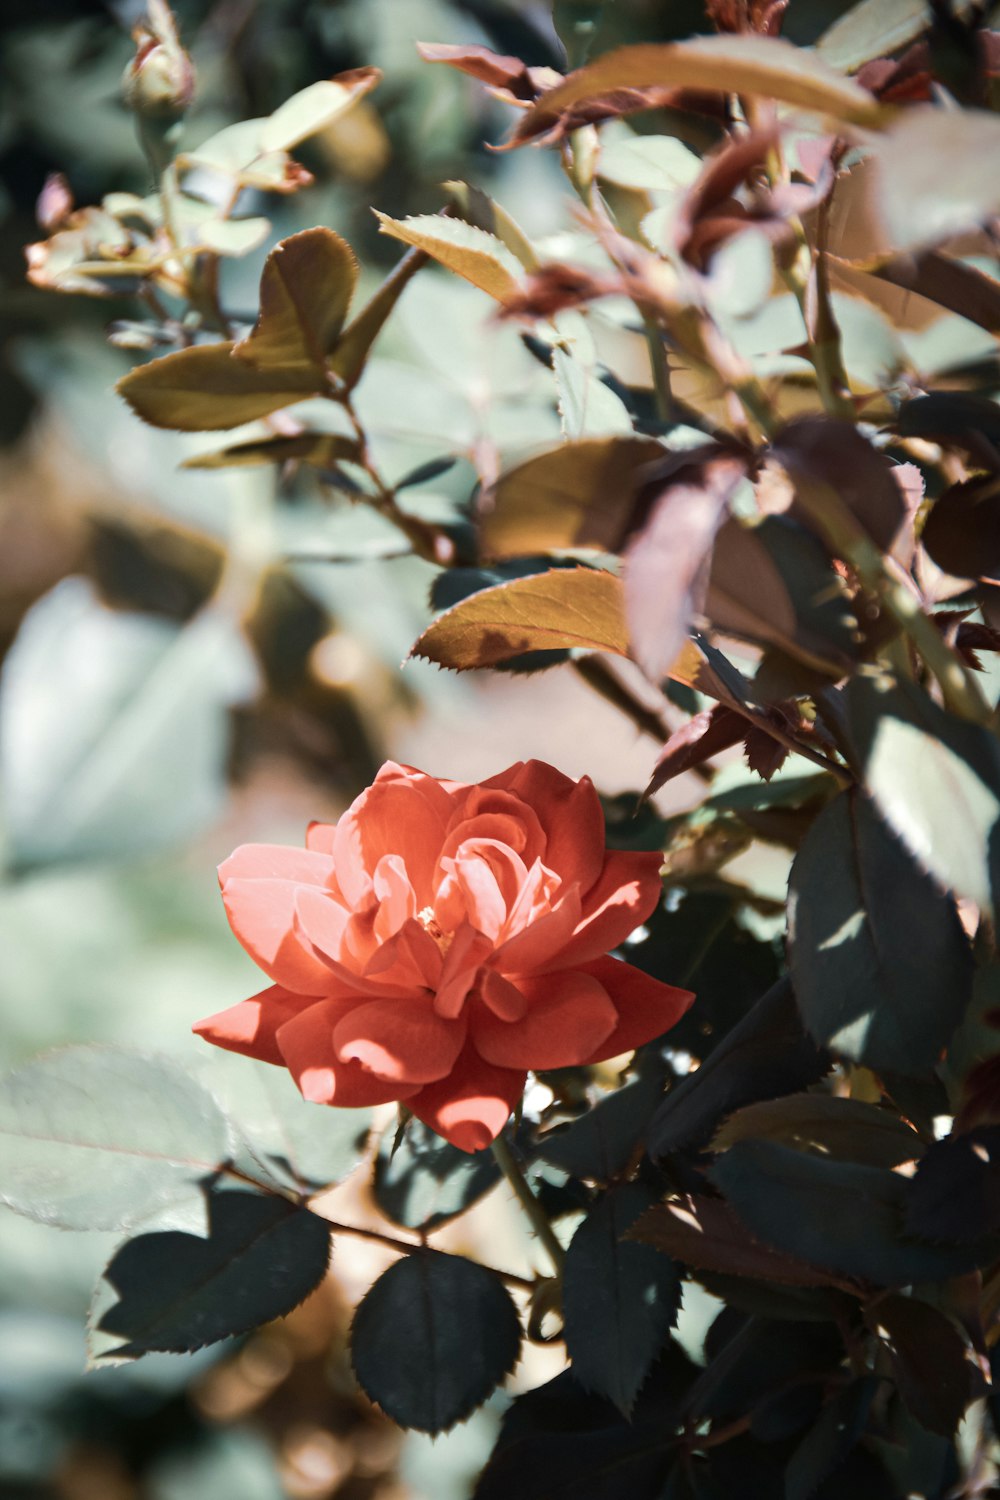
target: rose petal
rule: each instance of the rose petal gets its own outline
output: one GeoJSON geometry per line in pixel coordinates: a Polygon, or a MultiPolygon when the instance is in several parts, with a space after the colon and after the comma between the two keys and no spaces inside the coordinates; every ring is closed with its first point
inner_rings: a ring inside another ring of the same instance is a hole
{"type": "Polygon", "coordinates": [[[430,1083],[446,1077],[451,1071],[465,1041],[466,1025],[464,1018],[446,1020],[437,1015],[428,997],[423,1000],[375,1000],[359,1006],[336,1023],[333,1036],[335,1054],[343,1061],[356,1061],[381,1078],[413,1084],[430,1083]]]}
{"type": "Polygon", "coordinates": [[[377,948],[364,967],[364,976],[368,979],[380,978],[391,984],[406,988],[421,987],[436,991],[442,972],[443,962],[441,950],[427,931],[417,920],[411,919],[404,923],[400,930],[377,948]]]}
{"type": "Polygon", "coordinates": [[[350,904],[360,903],[370,886],[370,876],[384,854],[398,854],[402,859],[420,908],[432,899],[433,876],[453,807],[453,798],[439,782],[421,772],[390,762],[383,766],[371,787],[360,795],[338,822],[334,842],[334,858],[339,884],[350,904]]]}
{"type": "Polygon", "coordinates": [[[525,1071],[494,1067],[481,1058],[472,1048],[467,1046],[449,1077],[427,1086],[407,1099],[407,1107],[430,1128],[461,1150],[471,1152],[483,1149],[500,1134],[522,1094],[526,1080],[525,1071]]]}
{"type": "Polygon", "coordinates": [[[546,866],[557,873],[566,884],[578,884],[584,893],[600,876],[605,849],[605,823],[598,796],[589,777],[574,781],[543,761],[531,760],[517,764],[482,784],[499,787],[516,795],[536,812],[546,834],[546,848],[542,857],[546,866]]]}
{"type": "Polygon", "coordinates": [[[315,996],[294,994],[275,985],[234,1006],[194,1024],[192,1030],[207,1041],[222,1048],[277,1065],[283,1065],[284,1059],[276,1041],[276,1032],[279,1027],[305,1009],[315,1005],[315,996]]]}
{"type": "Polygon", "coordinates": [[[246,844],[239,847],[219,867],[220,886],[232,879],[276,879],[323,887],[334,872],[334,862],[328,853],[282,845],[246,844]]]}
{"type": "Polygon", "coordinates": [[[561,965],[561,954],[580,922],[581,912],[579,889],[574,886],[565,893],[557,906],[535,920],[497,948],[490,966],[506,974],[528,974],[547,966],[561,965]]]}
{"type": "Polygon", "coordinates": [[[669,1031],[685,1014],[695,997],[691,992],[663,983],[628,963],[609,957],[604,957],[583,966],[583,971],[598,980],[609,994],[617,1009],[619,1020],[613,1031],[582,1062],[589,1064],[600,1062],[645,1044],[669,1031]]]}
{"type": "Polygon", "coordinates": [[[333,1039],[334,1024],[345,1015],[343,1002],[320,1001],[278,1028],[277,1041],[284,1060],[304,1098],[312,1102],[348,1107],[357,1107],[387,1103],[405,1097],[416,1088],[377,1078],[358,1063],[340,1061],[334,1052],[333,1039]]]}
{"type": "Polygon", "coordinates": [[[559,967],[574,966],[605,954],[620,943],[655,910],[662,895],[662,882],[659,872],[663,859],[659,852],[631,851],[608,851],[600,879],[584,898],[582,918],[572,937],[556,957],[559,967]]]}
{"type": "Polygon", "coordinates": [[[495,970],[485,969],[483,976],[480,993],[483,1001],[499,1020],[509,1023],[519,1021],[525,1014],[528,1003],[524,994],[517,986],[506,979],[495,970]]]}
{"type": "Polygon", "coordinates": [[[321,967],[325,975],[324,993],[354,994],[360,998],[384,997],[387,993],[402,995],[413,993],[408,989],[397,988],[381,978],[370,979],[333,956],[341,926],[340,907],[321,892],[299,886],[294,912],[295,929],[301,941],[321,967]]]}
{"type": "Polygon", "coordinates": [[[524,994],[528,1005],[522,1018],[514,1022],[502,1020],[485,1004],[476,1008],[471,1021],[471,1032],[476,1049],[485,1060],[501,1067],[542,1069],[581,1065],[616,1028],[619,1016],[605,988],[595,977],[577,970],[569,970],[531,979],[521,979],[517,986],[524,994]]]}
{"type": "Polygon", "coordinates": [[[454,1018],[460,1013],[481,965],[489,956],[492,950],[490,941],[465,922],[454,934],[447,952],[434,1000],[434,1007],[438,1015],[446,1019],[454,1018]]]}
{"type": "Polygon", "coordinates": [[[329,824],[314,820],[308,825],[305,840],[307,849],[329,855],[332,854],[334,837],[336,830],[336,824],[329,824]]]}
{"type": "Polygon", "coordinates": [[[295,918],[296,902],[300,893],[307,893],[318,902],[337,910],[335,903],[318,888],[283,879],[253,878],[229,878],[223,886],[222,894],[230,924],[236,937],[261,969],[276,983],[297,994],[323,995],[331,989],[329,972],[311,947],[300,936],[295,918]]]}
{"type": "Polygon", "coordinates": [[[400,929],[404,922],[416,915],[416,900],[403,860],[398,854],[383,855],[373,873],[373,889],[376,898],[380,903],[374,926],[376,935],[380,941],[385,941],[400,929]]]}

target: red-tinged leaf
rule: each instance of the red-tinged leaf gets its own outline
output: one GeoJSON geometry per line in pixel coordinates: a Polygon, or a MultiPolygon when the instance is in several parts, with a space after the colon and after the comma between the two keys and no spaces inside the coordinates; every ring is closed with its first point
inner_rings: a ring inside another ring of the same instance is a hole
{"type": "Polygon", "coordinates": [[[653,438],[623,437],[586,438],[561,444],[502,474],[489,495],[490,509],[484,517],[481,530],[484,553],[488,558],[506,558],[552,550],[589,547],[616,552],[629,526],[640,487],[655,471],[655,465],[671,464],[672,456],[653,438]]]}
{"type": "Polygon", "coordinates": [[[1000,578],[1000,475],[980,475],[951,486],[937,500],[924,525],[921,540],[932,560],[947,573],[959,578],[1000,578]]]}
{"type": "Polygon", "coordinates": [[[233,357],[233,343],[194,346],[139,366],[119,381],[116,388],[138,416],[151,425],[180,431],[216,431],[238,426],[318,393],[322,387],[322,372],[312,365],[259,369],[233,357]]]}
{"type": "Polygon", "coordinates": [[[934,77],[931,65],[930,51],[926,40],[914,44],[900,57],[895,59],[885,58],[874,59],[862,66],[856,74],[857,82],[882,102],[889,104],[928,102],[933,98],[934,77]]]}
{"type": "Polygon", "coordinates": [[[920,296],[969,320],[993,334],[1000,334],[1000,282],[974,267],[941,252],[930,250],[916,256],[904,256],[873,269],[873,274],[882,280],[920,296]]]}
{"type": "Polygon", "coordinates": [[[410,653],[456,670],[494,666],[530,651],[575,648],[607,651],[620,655],[628,654],[620,580],[610,573],[585,568],[552,570],[475,593],[439,617],[418,639],[410,653]]]}
{"type": "Polygon", "coordinates": [[[260,283],[260,313],[253,331],[233,347],[237,358],[262,371],[274,366],[283,369],[300,365],[320,367],[333,351],[345,320],[357,278],[357,262],[348,244],[331,229],[319,227],[300,232],[279,243],[266,259],[260,283]]]}
{"type": "Polygon", "coordinates": [[[762,725],[753,725],[746,734],[744,744],[747,766],[765,781],[769,781],[784,763],[789,753],[788,747],[768,733],[767,729],[762,725]]]}
{"type": "Polygon", "coordinates": [[[649,1209],[628,1232],[627,1236],[649,1244],[696,1270],[746,1277],[802,1287],[845,1286],[844,1280],[831,1273],[769,1247],[756,1240],[736,1213],[722,1200],[705,1196],[693,1196],[679,1202],[667,1202],[649,1209]]]}
{"type": "Polygon", "coordinates": [[[897,1387],[913,1415],[926,1429],[951,1438],[971,1401],[983,1393],[983,1381],[956,1326],[941,1310],[910,1296],[893,1295],[876,1301],[864,1316],[869,1328],[888,1341],[897,1387]]]}
{"type": "Polygon", "coordinates": [[[644,797],[650,796],[669,780],[699,765],[724,750],[738,743],[746,733],[747,721],[745,717],[722,703],[698,713],[671,735],[657,759],[651,779],[644,793],[644,797]]]}
{"type": "Polygon", "coordinates": [[[552,261],[548,262],[529,272],[525,278],[522,291],[508,298],[496,315],[501,319],[523,319],[529,321],[550,318],[559,312],[580,306],[621,290],[618,279],[565,263],[552,261]]]}
{"type": "Polygon", "coordinates": [[[956,647],[968,664],[977,670],[983,670],[982,665],[975,652],[985,650],[995,652],[1000,651],[1000,632],[988,625],[976,622],[960,624],[956,633],[955,642],[956,647]]]}
{"type": "Polygon", "coordinates": [[[855,427],[819,415],[791,422],[778,434],[771,452],[790,478],[797,494],[788,514],[811,529],[816,531],[815,503],[807,503],[805,496],[821,501],[824,492],[834,492],[880,548],[889,551],[907,516],[903,493],[894,476],[892,460],[872,446],[855,427]]]}
{"type": "Polygon", "coordinates": [[[494,90],[510,97],[512,101],[530,102],[547,86],[551,85],[558,76],[548,69],[530,69],[520,58],[496,53],[484,46],[475,44],[458,45],[417,42],[417,51],[423,60],[430,63],[443,63],[485,83],[494,90]]]}
{"type": "Polygon", "coordinates": [[[569,112],[616,90],[684,89],[711,90],[769,98],[838,120],[875,125],[881,117],[881,109],[866,91],[834,71],[813,54],[777,38],[757,36],[706,36],[669,44],[640,44],[611,51],[572,73],[556,87],[544,93],[517,124],[511,144],[521,144],[549,131],[569,112]]]}
{"type": "Polygon", "coordinates": [[[647,520],[631,540],[626,553],[625,606],[630,638],[636,659],[652,679],[662,679],[679,652],[695,615],[702,609],[706,595],[713,544],[735,490],[747,475],[748,459],[717,447],[697,450],[665,480],[653,498],[647,520]]]}

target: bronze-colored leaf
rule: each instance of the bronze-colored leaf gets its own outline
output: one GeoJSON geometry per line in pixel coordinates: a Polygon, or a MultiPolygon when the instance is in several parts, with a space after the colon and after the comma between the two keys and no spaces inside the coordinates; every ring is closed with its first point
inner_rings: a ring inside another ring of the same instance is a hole
{"type": "Polygon", "coordinates": [[[501,239],[460,219],[428,214],[397,220],[376,211],[381,232],[423,251],[442,265],[502,303],[518,291],[522,267],[501,239]]]}
{"type": "Polygon", "coordinates": [[[607,651],[620,655],[628,654],[620,580],[610,573],[581,568],[551,570],[480,591],[441,615],[418,639],[410,653],[456,670],[494,666],[530,651],[576,648],[607,651]]]}
{"type": "Polygon", "coordinates": [[[360,460],[360,448],[356,440],[345,435],[305,432],[294,436],[275,436],[232,445],[185,460],[181,467],[192,469],[217,469],[237,467],[254,467],[269,464],[279,464],[295,460],[320,469],[334,469],[340,462],[360,460]]]}
{"type": "Polygon", "coordinates": [[[319,227],[306,230],[281,241],[267,257],[260,282],[260,313],[253,331],[233,347],[236,358],[260,370],[308,365],[320,367],[333,351],[345,320],[357,278],[357,262],[348,244],[331,229],[319,227]]]}
{"type": "Polygon", "coordinates": [[[139,417],[151,425],[181,431],[215,431],[239,426],[317,393],[321,386],[322,376],[315,366],[303,365],[286,368],[259,369],[233,357],[233,344],[228,342],[190,347],[137,367],[119,381],[116,388],[139,417]]]}
{"type": "Polygon", "coordinates": [[[722,1200],[705,1196],[693,1196],[680,1202],[667,1202],[649,1209],[628,1232],[626,1237],[650,1244],[694,1269],[776,1282],[785,1285],[808,1287],[845,1285],[843,1278],[765,1245],[755,1239],[737,1214],[722,1200]]]}

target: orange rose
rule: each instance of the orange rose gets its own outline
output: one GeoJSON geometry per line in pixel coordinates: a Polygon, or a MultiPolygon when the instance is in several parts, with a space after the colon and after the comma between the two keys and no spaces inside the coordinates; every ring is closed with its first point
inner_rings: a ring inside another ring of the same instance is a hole
{"type": "Polygon", "coordinates": [[[694,997],[606,954],[654,910],[661,893],[658,853],[606,851],[601,807],[589,777],[574,782],[545,763],[529,760],[478,784],[449,783],[389,762],[336,825],[312,824],[305,848],[243,845],[219,869],[223,896],[233,932],[274,984],[252,998],[195,1026],[209,1042],[288,1068],[306,1100],[356,1107],[400,1100],[431,1128],[466,1152],[483,1148],[500,1133],[523,1090],[527,1071],[593,1063],[627,1051],[667,1031],[685,1011],[694,997]]]}

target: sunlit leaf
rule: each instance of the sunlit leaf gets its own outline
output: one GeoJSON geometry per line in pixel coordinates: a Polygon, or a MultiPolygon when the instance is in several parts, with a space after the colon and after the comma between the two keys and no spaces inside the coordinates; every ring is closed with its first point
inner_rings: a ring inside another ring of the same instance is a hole
{"type": "Polygon", "coordinates": [[[140,418],[154,426],[183,431],[218,431],[238,426],[319,393],[323,389],[324,371],[312,364],[258,368],[242,359],[235,358],[233,342],[193,346],[137,367],[117,382],[116,388],[140,418]]]}
{"type": "MultiPolygon", "coordinates": [[[[330,229],[319,227],[305,230],[280,242],[267,257],[260,282],[260,312],[253,332],[233,346],[233,356],[263,373],[274,368],[286,379],[298,367],[320,366],[333,350],[345,321],[357,278],[357,263],[348,243],[330,229]]],[[[311,376],[321,389],[321,377],[311,376]]]]}
{"type": "Polygon", "coordinates": [[[878,210],[893,251],[914,251],[935,246],[981,225],[1000,211],[1000,184],[993,173],[983,170],[983,163],[1000,153],[1000,117],[985,111],[918,106],[904,112],[874,144],[878,174],[878,210]]]}
{"type": "Polygon", "coordinates": [[[501,239],[460,219],[431,215],[420,215],[400,221],[376,211],[381,232],[423,251],[446,268],[454,272],[501,303],[517,292],[522,266],[501,239]]]}
{"type": "MultiPolygon", "coordinates": [[[[929,29],[933,19],[932,7],[924,0],[862,0],[834,21],[816,43],[816,51],[832,68],[848,73],[854,72],[867,61],[895,53],[929,29]]],[[[955,16],[967,8],[963,0],[955,0],[955,16]]]]}
{"type": "Polygon", "coordinates": [[[627,644],[620,580],[606,572],[581,568],[553,570],[477,592],[438,618],[419,638],[410,653],[457,670],[492,666],[528,651],[580,648],[626,654],[627,644]]]}
{"type": "Polygon", "coordinates": [[[290,97],[267,119],[262,122],[258,137],[260,149],[264,152],[290,150],[304,140],[322,131],[379,83],[383,74],[377,67],[363,67],[340,73],[331,79],[316,82],[290,97]]]}

